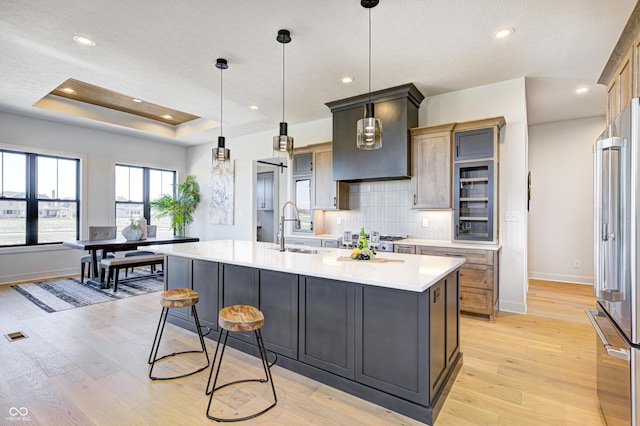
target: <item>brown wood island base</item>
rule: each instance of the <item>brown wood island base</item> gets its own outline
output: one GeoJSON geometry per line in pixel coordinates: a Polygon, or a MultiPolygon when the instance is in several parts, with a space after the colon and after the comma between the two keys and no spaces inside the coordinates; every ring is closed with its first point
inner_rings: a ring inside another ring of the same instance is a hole
{"type": "MultiPolygon", "coordinates": [[[[264,313],[265,321],[262,331],[267,349],[278,354],[278,366],[285,368],[425,423],[433,424],[462,364],[459,340],[459,267],[455,267],[423,291],[412,291],[289,272],[194,258],[186,255],[167,255],[165,265],[165,288],[190,287],[201,295],[198,310],[201,325],[211,327],[209,338],[217,339],[219,335],[218,311],[225,306],[243,304],[255,306],[264,313]]],[[[228,345],[258,357],[258,351],[253,333],[239,333],[229,336],[228,345]]],[[[187,309],[172,309],[169,321],[179,326],[195,331],[191,314],[187,309]]]]}

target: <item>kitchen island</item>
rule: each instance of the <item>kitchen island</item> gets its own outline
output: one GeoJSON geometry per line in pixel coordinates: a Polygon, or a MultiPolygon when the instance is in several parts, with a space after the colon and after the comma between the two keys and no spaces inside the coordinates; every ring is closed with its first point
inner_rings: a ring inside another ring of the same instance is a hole
{"type": "MultiPolygon", "coordinates": [[[[443,257],[380,253],[376,262],[343,260],[351,251],[340,249],[314,248],[302,253],[299,247],[280,253],[276,244],[256,242],[224,240],[151,247],[154,252],[165,254],[165,288],[188,287],[199,292],[198,313],[201,325],[212,328],[210,337],[217,338],[220,332],[217,315],[222,307],[237,304],[257,306],[266,315],[262,333],[267,349],[278,354],[278,365],[428,424],[433,423],[462,364],[462,355],[459,349],[459,270],[465,259],[443,257]]],[[[240,350],[258,355],[253,333],[231,333],[228,344],[240,350]]],[[[170,310],[169,322],[195,331],[190,311],[184,308],[170,310]]]]}

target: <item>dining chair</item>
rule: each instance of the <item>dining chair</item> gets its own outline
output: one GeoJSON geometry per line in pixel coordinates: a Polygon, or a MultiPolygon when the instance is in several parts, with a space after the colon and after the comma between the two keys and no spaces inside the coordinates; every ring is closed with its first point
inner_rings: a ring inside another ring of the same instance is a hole
{"type": "MultiPolygon", "coordinates": [[[[93,241],[98,240],[115,239],[117,235],[117,226],[89,226],[89,240],[93,241]]],[[[84,281],[85,273],[85,269],[88,265],[90,271],[91,271],[92,255],[88,254],[81,258],[81,283],[85,282],[84,281]]],[[[112,253],[108,253],[106,258],[115,258],[115,255],[112,253]]],[[[98,253],[97,258],[98,264],[103,256],[102,255],[98,253]]],[[[91,275],[89,271],[87,275],[91,275]]]]}

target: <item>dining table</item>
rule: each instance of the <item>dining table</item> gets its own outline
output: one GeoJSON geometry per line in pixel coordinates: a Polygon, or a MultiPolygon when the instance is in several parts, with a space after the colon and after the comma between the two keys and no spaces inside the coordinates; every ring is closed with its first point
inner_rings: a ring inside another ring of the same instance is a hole
{"type": "Polygon", "coordinates": [[[168,244],[173,244],[194,242],[198,242],[199,238],[195,237],[173,236],[157,236],[139,240],[127,240],[122,238],[95,240],[86,240],[64,241],[63,246],[71,248],[89,251],[92,257],[92,275],[95,280],[99,276],[98,253],[101,249],[102,253],[102,259],[106,259],[107,253],[111,252],[136,250],[139,247],[144,246],[168,244]]]}

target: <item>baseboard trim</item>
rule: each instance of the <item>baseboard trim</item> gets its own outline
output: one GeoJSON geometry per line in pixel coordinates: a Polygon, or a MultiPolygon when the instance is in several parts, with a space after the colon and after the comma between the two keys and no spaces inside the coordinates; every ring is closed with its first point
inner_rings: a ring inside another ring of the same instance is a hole
{"type": "Polygon", "coordinates": [[[534,279],[548,281],[553,281],[571,283],[576,284],[593,285],[594,280],[592,276],[580,276],[568,275],[554,274],[539,272],[529,272],[528,277],[530,279],[534,279]]]}
{"type": "Polygon", "coordinates": [[[79,277],[79,271],[77,267],[73,268],[70,268],[52,271],[42,271],[31,273],[19,274],[3,276],[0,276],[0,285],[10,285],[36,281],[53,279],[78,275],[79,277]]]}
{"type": "Polygon", "coordinates": [[[499,303],[499,312],[508,312],[520,314],[526,314],[527,306],[526,304],[503,301],[501,300],[499,303]]]}

